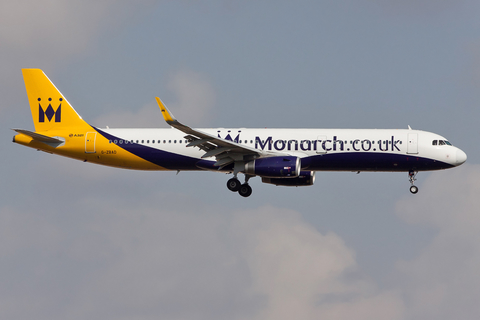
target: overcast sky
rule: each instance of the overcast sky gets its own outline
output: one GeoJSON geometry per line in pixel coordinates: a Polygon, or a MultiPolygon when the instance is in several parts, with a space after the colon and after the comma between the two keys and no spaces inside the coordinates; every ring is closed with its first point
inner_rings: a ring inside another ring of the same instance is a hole
{"type": "Polygon", "coordinates": [[[21,319],[239,319],[478,319],[480,312],[480,154],[478,146],[480,106],[480,2],[443,0],[396,1],[392,0],[268,1],[178,1],[4,0],[0,2],[0,114],[2,150],[0,220],[0,319],[21,319]],[[410,195],[407,173],[317,173],[314,187],[290,188],[262,184],[259,178],[250,180],[254,192],[248,199],[226,190],[228,175],[200,172],[143,172],[108,168],[43,153],[11,143],[14,128],[34,129],[20,68],[42,68],[87,122],[102,127],[167,127],[153,98],[159,95],[180,121],[199,127],[374,128],[413,128],[439,133],[468,154],[467,163],[452,170],[418,173],[419,194],[410,195]]]}

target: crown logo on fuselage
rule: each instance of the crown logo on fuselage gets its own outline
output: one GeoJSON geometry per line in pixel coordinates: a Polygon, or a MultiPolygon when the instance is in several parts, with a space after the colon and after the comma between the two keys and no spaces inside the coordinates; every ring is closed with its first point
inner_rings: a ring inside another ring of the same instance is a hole
{"type": "MultiPolygon", "coordinates": [[[[222,139],[230,141],[237,143],[239,142],[239,141],[241,130],[238,130],[238,133],[234,140],[231,135],[230,136],[231,130],[228,130],[227,135],[222,139]]],[[[218,130],[217,133],[218,138],[221,138],[221,130],[218,130]]]]}
{"type": "Polygon", "coordinates": [[[41,105],[41,98],[38,98],[39,104],[39,122],[45,122],[45,115],[50,123],[53,117],[55,117],[55,122],[61,122],[61,103],[63,100],[63,98],[59,98],[60,103],[57,109],[55,111],[53,108],[51,103],[52,99],[53,98],[48,98],[49,103],[47,108],[44,110],[41,105]]]}

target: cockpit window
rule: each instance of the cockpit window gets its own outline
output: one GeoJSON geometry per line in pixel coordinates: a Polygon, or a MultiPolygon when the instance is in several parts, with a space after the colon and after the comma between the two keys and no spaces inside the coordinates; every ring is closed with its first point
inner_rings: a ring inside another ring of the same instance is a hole
{"type": "Polygon", "coordinates": [[[432,143],[432,145],[447,145],[452,146],[452,145],[449,141],[445,140],[433,140],[432,143]]]}

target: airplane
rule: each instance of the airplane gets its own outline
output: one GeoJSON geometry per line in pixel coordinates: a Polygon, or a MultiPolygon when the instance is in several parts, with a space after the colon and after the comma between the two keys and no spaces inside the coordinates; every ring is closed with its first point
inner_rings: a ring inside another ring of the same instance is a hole
{"type": "Polygon", "coordinates": [[[199,129],[192,128],[178,121],[160,99],[156,99],[165,121],[172,128],[136,129],[131,128],[123,129],[98,128],[86,123],[41,69],[22,69],[23,76],[33,119],[35,131],[12,129],[18,133],[13,138],[13,142],[39,150],[87,162],[120,168],[141,170],[210,171],[234,174],[227,182],[227,188],[247,198],[253,192],[248,182],[251,177],[260,176],[263,183],[281,186],[310,186],[314,184],[316,171],[345,171],[408,172],[411,194],[419,192],[415,183],[417,172],[452,168],[463,164],[467,158],[466,154],[443,137],[434,133],[419,130],[407,129],[271,129],[221,128],[199,129]],[[237,178],[240,172],[245,178],[243,183],[237,178]]]}

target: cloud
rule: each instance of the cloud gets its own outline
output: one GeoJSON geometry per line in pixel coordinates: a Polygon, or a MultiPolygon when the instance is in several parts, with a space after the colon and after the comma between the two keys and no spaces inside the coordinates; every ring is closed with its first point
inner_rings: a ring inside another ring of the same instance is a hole
{"type": "Polygon", "coordinates": [[[92,121],[92,124],[103,128],[107,126],[113,128],[156,128],[161,127],[165,128],[168,127],[156,102],[154,101],[138,109],[134,109],[126,111],[120,110],[97,117],[92,121]]]}
{"type": "Polygon", "coordinates": [[[480,315],[480,308],[477,302],[480,298],[480,276],[478,272],[480,265],[480,197],[480,165],[464,165],[460,168],[433,174],[427,179],[418,196],[406,198],[397,203],[397,214],[408,223],[425,225],[439,231],[430,244],[424,248],[418,257],[410,261],[401,261],[397,263],[397,276],[400,281],[399,285],[405,294],[408,312],[408,319],[450,319],[454,318],[471,319],[473,315],[480,315]]]}
{"type": "Polygon", "coordinates": [[[375,284],[361,274],[356,264],[354,252],[334,233],[322,234],[304,221],[298,212],[269,206],[231,211],[226,207],[196,203],[194,210],[183,194],[161,194],[151,189],[146,198],[124,197],[103,197],[95,194],[73,201],[67,210],[57,206],[50,206],[47,215],[28,210],[29,204],[19,211],[4,208],[0,209],[3,225],[11,231],[3,234],[2,243],[3,274],[8,274],[10,280],[0,290],[1,318],[16,319],[32,318],[41,319],[155,319],[290,319],[294,315],[303,319],[317,319],[324,314],[337,319],[370,318],[398,319],[402,312],[402,303],[396,292],[380,292],[375,284]]]}
{"type": "Polygon", "coordinates": [[[320,319],[373,319],[400,319],[403,311],[402,301],[395,292],[379,292],[374,284],[366,279],[359,273],[353,251],[346,246],[342,239],[333,233],[321,234],[311,226],[303,222],[297,212],[270,207],[264,207],[251,214],[239,214],[241,230],[249,232],[245,255],[252,274],[252,290],[267,297],[267,305],[255,315],[255,319],[320,319]]]}
{"type": "Polygon", "coordinates": [[[168,85],[168,89],[170,90],[176,95],[177,101],[167,106],[174,114],[181,121],[188,124],[197,125],[208,123],[208,120],[211,116],[211,111],[215,104],[216,96],[213,88],[206,76],[188,69],[183,69],[171,76],[168,85]]]}
{"type": "MultiPolygon", "coordinates": [[[[207,123],[211,116],[211,111],[215,104],[215,93],[212,85],[204,75],[187,69],[182,69],[169,77],[168,82],[168,89],[174,93],[175,101],[171,103],[167,103],[162,100],[177,119],[183,123],[190,126],[194,126],[207,123]]],[[[98,117],[91,124],[97,124],[102,127],[108,126],[111,127],[149,127],[153,128],[160,127],[168,127],[164,120],[157,103],[154,101],[137,110],[119,111],[98,117]]]]}
{"type": "Polygon", "coordinates": [[[3,76],[0,84],[6,94],[2,94],[4,102],[0,107],[0,114],[9,106],[19,104],[14,98],[24,92],[20,68],[42,68],[51,74],[57,69],[63,67],[65,62],[77,57],[90,53],[99,39],[106,34],[118,29],[122,25],[135,19],[137,14],[145,11],[155,2],[147,0],[134,2],[107,0],[100,1],[86,0],[46,0],[42,1],[28,0],[5,0],[0,2],[0,42],[2,46],[0,59],[9,63],[0,64],[0,71],[3,76]]]}
{"type": "MultiPolygon", "coordinates": [[[[33,53],[36,57],[40,56],[45,60],[54,60],[70,55],[75,55],[85,51],[100,32],[99,31],[111,28],[121,22],[127,15],[123,8],[126,4],[111,0],[102,1],[80,0],[65,1],[59,0],[36,1],[32,0],[5,0],[0,3],[0,40],[4,49],[11,52],[26,55],[33,53]]],[[[144,1],[134,6],[127,6],[134,11],[150,2],[144,1]]]]}

